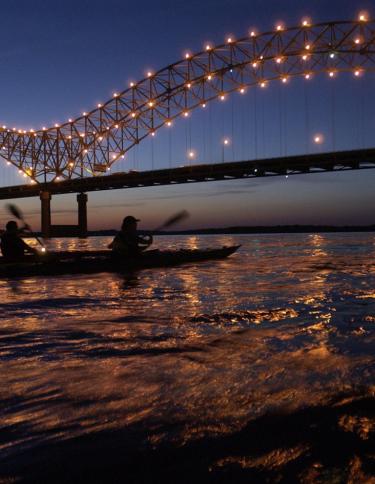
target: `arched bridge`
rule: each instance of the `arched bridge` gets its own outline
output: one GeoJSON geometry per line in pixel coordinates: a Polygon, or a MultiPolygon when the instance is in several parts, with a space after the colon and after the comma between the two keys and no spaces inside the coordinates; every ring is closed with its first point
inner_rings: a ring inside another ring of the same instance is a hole
{"type": "Polygon", "coordinates": [[[205,107],[207,103],[235,91],[245,94],[247,88],[253,86],[264,87],[273,80],[287,81],[288,77],[303,76],[308,80],[316,73],[326,72],[331,78],[341,71],[350,71],[358,77],[366,70],[374,70],[375,52],[375,40],[374,23],[361,16],[358,20],[312,24],[305,20],[300,27],[284,29],[281,24],[273,31],[260,34],[253,32],[241,39],[228,38],[226,43],[217,46],[207,45],[203,51],[195,54],[186,53],[184,59],[155,72],[150,72],[147,77],[138,82],[131,83],[125,91],[114,94],[113,98],[89,112],[60,125],[33,131],[12,130],[4,126],[0,128],[0,155],[20,170],[35,183],[43,183],[103,174],[120,158],[135,145],[164,126],[169,126],[175,118],[186,115],[193,109],[205,107]]]}

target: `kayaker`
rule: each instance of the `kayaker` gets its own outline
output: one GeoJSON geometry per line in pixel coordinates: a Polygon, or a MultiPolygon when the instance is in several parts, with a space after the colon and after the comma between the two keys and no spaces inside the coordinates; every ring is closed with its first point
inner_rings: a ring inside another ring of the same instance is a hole
{"type": "Polygon", "coordinates": [[[123,257],[134,257],[138,256],[153,243],[153,239],[152,235],[139,235],[137,231],[137,224],[140,220],[130,215],[125,217],[122,224],[120,232],[115,237],[113,241],[109,244],[108,248],[112,249],[113,253],[117,255],[121,255],[123,257]]]}
{"type": "Polygon", "coordinates": [[[14,262],[22,261],[26,254],[26,253],[37,254],[36,250],[25,243],[21,237],[22,230],[29,228],[25,225],[23,228],[19,229],[16,221],[11,220],[7,222],[6,226],[6,230],[2,233],[1,238],[0,247],[4,258],[9,261],[14,262]]]}

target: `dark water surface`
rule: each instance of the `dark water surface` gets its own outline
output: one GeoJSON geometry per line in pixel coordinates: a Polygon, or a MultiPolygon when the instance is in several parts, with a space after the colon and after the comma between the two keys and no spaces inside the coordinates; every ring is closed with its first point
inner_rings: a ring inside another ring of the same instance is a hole
{"type": "MultiPolygon", "coordinates": [[[[240,251],[228,259],[120,275],[108,274],[0,280],[0,482],[373,482],[375,453],[374,393],[375,387],[375,234],[322,234],[316,235],[200,236],[157,238],[156,247],[203,247],[242,243],[240,251]]],[[[49,242],[53,249],[103,248],[109,239],[97,237],[86,241],[62,239],[49,242]]]]}

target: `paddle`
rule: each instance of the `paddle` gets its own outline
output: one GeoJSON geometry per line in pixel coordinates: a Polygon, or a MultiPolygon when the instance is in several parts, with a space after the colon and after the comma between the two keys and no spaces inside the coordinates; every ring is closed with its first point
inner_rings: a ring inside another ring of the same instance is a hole
{"type": "Polygon", "coordinates": [[[154,230],[153,232],[158,232],[162,230],[172,226],[185,219],[189,217],[191,215],[186,210],[182,210],[169,218],[161,225],[155,229],[154,230]]]}
{"type": "Polygon", "coordinates": [[[42,252],[46,252],[46,248],[43,242],[36,235],[32,233],[32,231],[30,227],[26,222],[23,216],[22,212],[16,205],[12,204],[6,204],[6,209],[15,217],[19,220],[22,221],[25,226],[29,231],[31,236],[35,238],[42,247],[42,252]]]}

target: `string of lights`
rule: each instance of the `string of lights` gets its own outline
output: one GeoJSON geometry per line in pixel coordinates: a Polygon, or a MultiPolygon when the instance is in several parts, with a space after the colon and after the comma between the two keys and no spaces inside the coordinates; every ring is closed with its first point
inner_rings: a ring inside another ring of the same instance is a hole
{"type": "Polygon", "coordinates": [[[113,95],[111,99],[92,110],[66,122],[37,130],[24,130],[0,126],[0,153],[7,163],[16,166],[21,174],[32,183],[55,181],[107,173],[116,161],[124,157],[126,152],[159,129],[172,126],[175,119],[189,116],[195,108],[205,108],[208,102],[216,99],[225,102],[230,93],[245,94],[250,87],[266,88],[271,81],[279,81],[284,85],[297,76],[309,80],[323,72],[330,78],[336,78],[340,72],[351,72],[357,79],[367,71],[374,70],[375,52],[374,21],[370,21],[365,13],[361,13],[356,20],[313,24],[309,19],[303,19],[300,26],[287,29],[281,22],[271,31],[258,34],[254,29],[245,37],[237,40],[233,37],[227,38],[225,43],[217,46],[207,44],[202,51],[195,54],[186,52],[183,59],[156,72],[148,71],[146,77],[138,82],[131,82],[128,88],[113,95]]]}

